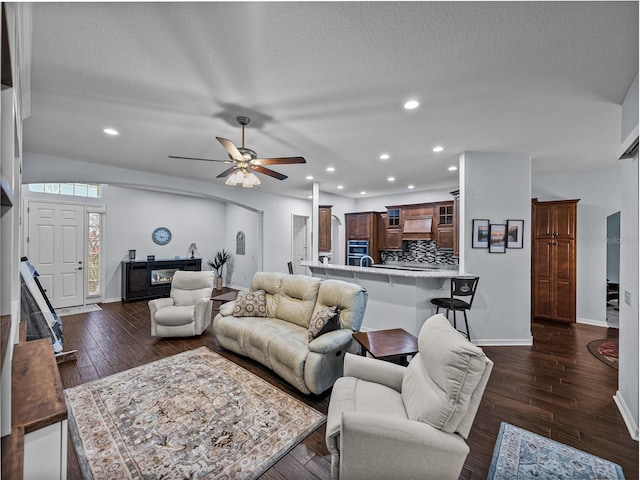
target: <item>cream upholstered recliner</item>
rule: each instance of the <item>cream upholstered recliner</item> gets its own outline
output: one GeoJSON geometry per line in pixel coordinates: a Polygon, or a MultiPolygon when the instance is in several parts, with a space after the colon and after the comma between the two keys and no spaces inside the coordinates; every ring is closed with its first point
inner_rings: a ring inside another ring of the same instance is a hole
{"type": "Polygon", "coordinates": [[[212,311],[212,304],[211,297],[214,286],[214,271],[176,271],[173,277],[171,286],[170,297],[151,300],[148,302],[151,316],[151,335],[161,337],[180,337],[200,335],[211,323],[212,311]]]}
{"type": "Polygon", "coordinates": [[[435,480],[458,479],[469,450],[465,440],[468,436],[493,366],[480,348],[472,344],[454,329],[442,314],[437,314],[427,320],[420,331],[418,343],[419,352],[406,367],[375,359],[348,354],[345,358],[344,377],[337,380],[333,388],[328,411],[326,431],[326,444],[332,455],[332,479],[350,480],[355,479],[431,479],[435,480]]]}

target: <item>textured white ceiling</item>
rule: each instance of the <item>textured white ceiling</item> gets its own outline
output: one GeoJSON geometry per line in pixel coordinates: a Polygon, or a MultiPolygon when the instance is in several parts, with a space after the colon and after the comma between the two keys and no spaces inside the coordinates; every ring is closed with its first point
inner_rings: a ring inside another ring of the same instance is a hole
{"type": "Polygon", "coordinates": [[[303,155],[308,164],[272,167],[290,177],[284,182],[260,175],[263,190],[303,197],[312,189],[305,175],[313,175],[323,191],[356,197],[362,189],[369,195],[406,192],[407,184],[415,184],[416,190],[457,186],[457,173],[446,170],[464,150],[531,152],[533,175],[614,166],[620,139],[620,105],[638,70],[638,2],[381,2],[51,3],[33,3],[32,115],[24,123],[24,150],[29,152],[221,183],[215,176],[228,167],[223,164],[168,159],[174,155],[224,159],[226,154],[214,137],[223,136],[241,145],[241,131],[234,118],[240,114],[253,118],[246,132],[246,145],[263,157],[303,155]],[[401,105],[411,97],[422,102],[418,110],[406,111],[401,105]],[[120,130],[119,137],[107,137],[101,130],[108,126],[120,130]],[[432,153],[434,145],[443,145],[445,152],[432,153]],[[378,158],[385,151],[392,156],[385,162],[378,158]]]}

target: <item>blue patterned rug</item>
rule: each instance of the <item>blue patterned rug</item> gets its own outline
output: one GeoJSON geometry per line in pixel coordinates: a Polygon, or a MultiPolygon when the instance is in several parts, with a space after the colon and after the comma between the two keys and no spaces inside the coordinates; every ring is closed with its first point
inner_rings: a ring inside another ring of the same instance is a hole
{"type": "Polygon", "coordinates": [[[531,480],[553,479],[562,480],[625,480],[622,469],[619,465],[579,450],[506,423],[502,421],[487,480],[531,480]]]}

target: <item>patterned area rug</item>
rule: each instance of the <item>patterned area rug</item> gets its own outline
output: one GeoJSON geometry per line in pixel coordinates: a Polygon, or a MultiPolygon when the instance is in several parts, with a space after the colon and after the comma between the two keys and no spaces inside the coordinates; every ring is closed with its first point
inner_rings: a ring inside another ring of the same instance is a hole
{"type": "Polygon", "coordinates": [[[503,422],[500,428],[487,480],[539,480],[544,479],[567,480],[624,480],[622,469],[619,465],[571,447],[503,422]]]}
{"type": "Polygon", "coordinates": [[[597,358],[609,366],[618,369],[619,359],[618,340],[616,337],[611,339],[603,339],[591,341],[587,346],[588,350],[597,358]]]}
{"type": "Polygon", "coordinates": [[[325,416],[283,392],[248,371],[204,347],[192,350],[65,390],[71,434],[83,475],[87,479],[255,479],[316,428],[325,423],[325,416]]]}
{"type": "Polygon", "coordinates": [[[56,314],[59,316],[65,316],[92,312],[96,311],[100,311],[103,309],[99,305],[93,304],[88,304],[90,305],[79,306],[60,308],[55,309],[56,314]]]}

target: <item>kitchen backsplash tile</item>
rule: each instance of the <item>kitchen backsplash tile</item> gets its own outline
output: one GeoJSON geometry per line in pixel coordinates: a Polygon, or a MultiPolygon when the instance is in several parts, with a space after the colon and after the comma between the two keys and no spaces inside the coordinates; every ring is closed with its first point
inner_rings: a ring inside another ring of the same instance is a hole
{"type": "Polygon", "coordinates": [[[430,240],[417,240],[413,241],[406,241],[406,250],[398,251],[380,251],[382,263],[406,262],[431,264],[436,265],[458,265],[458,260],[451,249],[438,249],[436,241],[430,240]]]}

